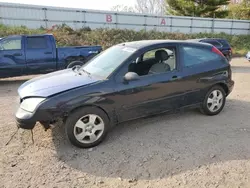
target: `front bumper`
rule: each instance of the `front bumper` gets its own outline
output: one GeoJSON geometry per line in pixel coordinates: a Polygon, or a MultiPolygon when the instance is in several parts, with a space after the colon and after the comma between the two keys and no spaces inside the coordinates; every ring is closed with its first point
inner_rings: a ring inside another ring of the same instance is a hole
{"type": "Polygon", "coordinates": [[[62,117],[62,114],[57,112],[58,111],[50,110],[39,110],[39,109],[32,113],[19,108],[16,113],[15,115],[16,121],[16,123],[19,128],[26,129],[30,130],[33,129],[37,122],[39,122],[43,124],[43,126],[48,126],[49,124],[58,120],[62,117]]]}
{"type": "Polygon", "coordinates": [[[34,118],[34,114],[24,110],[20,108],[19,108],[16,113],[16,121],[17,125],[19,128],[28,129],[33,129],[36,123],[36,120],[34,118]]]}

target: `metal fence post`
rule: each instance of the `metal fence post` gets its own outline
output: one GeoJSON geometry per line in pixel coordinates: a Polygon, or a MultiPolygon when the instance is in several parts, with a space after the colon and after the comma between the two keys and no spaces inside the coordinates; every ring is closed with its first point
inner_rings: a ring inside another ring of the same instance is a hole
{"type": "Polygon", "coordinates": [[[86,11],[84,11],[86,10],[82,11],[82,14],[83,18],[82,20],[83,26],[81,27],[85,28],[83,27],[87,27],[86,20],[86,11]]]}
{"type": "Polygon", "coordinates": [[[118,28],[118,23],[119,25],[118,17],[118,13],[115,13],[116,19],[116,24],[115,22],[116,28],[117,30],[118,28]]]}
{"type": "Polygon", "coordinates": [[[232,36],[233,32],[233,26],[234,22],[232,18],[231,23],[231,29],[230,33],[232,36]]]}
{"type": "Polygon", "coordinates": [[[170,32],[172,32],[172,17],[170,15],[170,32]]]}
{"type": "Polygon", "coordinates": [[[45,27],[48,28],[48,25],[47,20],[48,22],[47,15],[47,11],[46,13],[47,9],[48,8],[42,8],[43,11],[44,9],[44,17],[43,21],[45,22],[45,27]]]}
{"type": "Polygon", "coordinates": [[[213,17],[212,21],[212,25],[211,32],[214,33],[214,31],[215,19],[213,17]]]}
{"type": "Polygon", "coordinates": [[[191,18],[191,24],[190,29],[190,33],[193,33],[193,18],[191,18]]]}

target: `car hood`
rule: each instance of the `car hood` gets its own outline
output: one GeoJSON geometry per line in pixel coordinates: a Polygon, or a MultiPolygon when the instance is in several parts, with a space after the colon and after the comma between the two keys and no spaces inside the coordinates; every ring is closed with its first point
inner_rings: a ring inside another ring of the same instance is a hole
{"type": "Polygon", "coordinates": [[[59,71],[58,71],[34,78],[26,82],[19,87],[18,92],[20,98],[30,97],[32,96],[47,97],[61,92],[90,84],[91,84],[101,80],[91,76],[89,76],[83,72],[79,73],[74,71],[71,69],[67,69],[59,71]]]}

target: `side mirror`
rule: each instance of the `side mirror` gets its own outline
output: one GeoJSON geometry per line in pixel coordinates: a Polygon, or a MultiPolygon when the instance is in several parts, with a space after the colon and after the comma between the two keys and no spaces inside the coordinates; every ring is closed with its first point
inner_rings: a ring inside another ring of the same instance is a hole
{"type": "Polygon", "coordinates": [[[136,64],[140,62],[140,58],[138,57],[131,63],[135,63],[136,64]]]}
{"type": "Polygon", "coordinates": [[[129,72],[125,74],[124,79],[126,81],[132,81],[139,80],[139,75],[137,73],[133,72],[129,72]]]}
{"type": "Polygon", "coordinates": [[[139,63],[140,59],[138,56],[136,59],[136,64],[139,63]]]}

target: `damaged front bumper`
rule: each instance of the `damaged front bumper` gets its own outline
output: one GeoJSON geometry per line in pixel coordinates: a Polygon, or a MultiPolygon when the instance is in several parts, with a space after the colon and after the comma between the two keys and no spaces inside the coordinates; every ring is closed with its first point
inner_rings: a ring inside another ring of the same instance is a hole
{"type": "Polygon", "coordinates": [[[34,116],[33,113],[26,111],[20,108],[19,108],[16,113],[16,122],[18,127],[24,129],[33,129],[36,123],[36,121],[33,116],[34,116]]]}
{"type": "Polygon", "coordinates": [[[32,113],[22,109],[23,108],[19,108],[16,113],[15,115],[16,123],[19,128],[26,129],[30,130],[34,128],[37,122],[41,123],[45,129],[47,129],[51,127],[51,124],[54,124],[62,119],[62,117],[61,113],[58,113],[54,111],[53,112],[46,110],[38,110],[32,113]]]}

